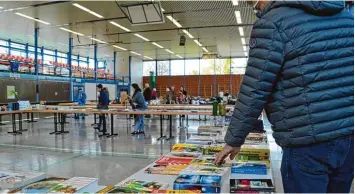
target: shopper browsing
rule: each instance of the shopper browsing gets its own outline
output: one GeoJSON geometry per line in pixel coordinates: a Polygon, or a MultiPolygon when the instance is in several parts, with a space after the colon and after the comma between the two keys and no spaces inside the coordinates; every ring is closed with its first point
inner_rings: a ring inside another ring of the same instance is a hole
{"type": "MultiPolygon", "coordinates": [[[[97,109],[102,110],[107,110],[108,108],[109,103],[108,92],[103,90],[103,88],[102,84],[98,84],[97,86],[97,90],[99,93],[97,108],[97,109]]],[[[104,132],[101,130],[100,131],[101,125],[102,123],[105,118],[105,116],[104,114],[100,114],[99,117],[99,122],[97,126],[97,127],[94,128],[100,132],[104,132]]]]}
{"type": "Polygon", "coordinates": [[[249,60],[235,107],[232,119],[225,137],[226,145],[223,151],[219,153],[215,160],[215,164],[221,164],[228,155],[232,158],[236,156],[244,142],[249,132],[253,130],[260,114],[264,108],[273,130],[273,135],[278,145],[282,147],[283,153],[281,171],[285,193],[349,193],[352,184],[354,173],[354,103],[354,18],[345,7],[344,1],[254,1],[254,8],[259,18],[254,24],[249,43],[249,60]]]}
{"type": "MultiPolygon", "coordinates": [[[[84,106],[86,105],[86,101],[87,97],[85,92],[81,89],[83,88],[79,88],[78,91],[78,99],[77,99],[79,107],[80,106],[84,106]]],[[[76,113],[75,115],[75,119],[79,119],[80,116],[82,116],[82,119],[85,119],[85,114],[83,113],[80,114],[76,113]]]]}
{"type": "Polygon", "coordinates": [[[156,88],[153,88],[152,95],[152,100],[156,100],[157,98],[157,93],[156,88]]]}
{"type": "MultiPolygon", "coordinates": [[[[133,94],[133,95],[131,99],[132,106],[134,110],[146,110],[147,108],[143,95],[140,88],[139,88],[138,84],[134,83],[132,84],[133,94]]],[[[141,115],[135,115],[135,131],[130,134],[134,135],[142,133],[144,134],[144,116],[140,114],[141,115]]]]}

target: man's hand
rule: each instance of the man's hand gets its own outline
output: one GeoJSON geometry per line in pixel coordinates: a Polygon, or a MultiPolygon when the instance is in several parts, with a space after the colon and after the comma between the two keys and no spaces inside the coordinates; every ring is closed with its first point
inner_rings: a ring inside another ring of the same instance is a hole
{"type": "Polygon", "coordinates": [[[230,159],[233,160],[236,156],[240,150],[240,147],[233,147],[227,144],[226,144],[223,150],[216,155],[216,158],[213,163],[214,164],[219,166],[222,165],[226,157],[229,155],[230,159]]]}

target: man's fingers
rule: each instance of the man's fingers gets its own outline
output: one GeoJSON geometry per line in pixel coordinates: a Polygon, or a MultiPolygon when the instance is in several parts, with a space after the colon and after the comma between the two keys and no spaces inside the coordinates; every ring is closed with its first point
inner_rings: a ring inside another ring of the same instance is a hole
{"type": "Polygon", "coordinates": [[[220,166],[223,162],[227,155],[226,153],[222,151],[222,152],[219,153],[215,160],[215,165],[216,165],[220,166]]]}
{"type": "Polygon", "coordinates": [[[237,156],[238,152],[232,152],[230,155],[230,160],[235,160],[233,159],[237,156]]]}

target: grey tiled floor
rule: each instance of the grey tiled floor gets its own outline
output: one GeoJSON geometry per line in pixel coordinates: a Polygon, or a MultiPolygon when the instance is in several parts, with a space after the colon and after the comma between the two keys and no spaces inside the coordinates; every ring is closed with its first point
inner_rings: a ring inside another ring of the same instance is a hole
{"type": "MultiPolygon", "coordinates": [[[[189,130],[183,129],[178,129],[179,123],[179,119],[173,120],[173,132],[176,138],[170,141],[157,141],[159,134],[159,119],[146,119],[146,136],[141,135],[135,136],[130,135],[132,122],[125,118],[115,118],[115,131],[120,133],[118,137],[108,138],[98,138],[91,126],[94,117],[89,116],[84,120],[76,121],[68,118],[69,122],[66,126],[70,133],[63,135],[48,135],[53,129],[53,119],[48,119],[42,118],[48,115],[35,115],[40,118],[37,123],[24,123],[24,128],[28,128],[29,132],[24,132],[23,135],[13,136],[6,133],[12,130],[10,123],[5,126],[0,126],[0,169],[8,169],[12,168],[45,172],[50,175],[66,177],[80,176],[95,177],[99,178],[99,185],[106,185],[118,183],[140,169],[148,165],[161,155],[169,152],[173,144],[180,142],[184,142],[187,138],[188,132],[196,131],[197,126],[208,123],[210,121],[198,121],[196,117],[189,121],[189,130]]],[[[283,192],[279,170],[281,162],[281,150],[275,143],[268,129],[268,136],[270,143],[273,174],[277,192],[283,192]]],[[[164,134],[168,135],[168,122],[164,120],[164,134]]],[[[2,120],[8,120],[6,117],[2,120]]]]}

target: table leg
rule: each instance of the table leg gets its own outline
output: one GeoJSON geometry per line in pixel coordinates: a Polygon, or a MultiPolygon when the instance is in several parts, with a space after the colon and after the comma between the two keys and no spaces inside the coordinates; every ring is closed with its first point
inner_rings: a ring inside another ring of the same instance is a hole
{"type": "Polygon", "coordinates": [[[162,124],[163,120],[163,116],[161,115],[160,115],[160,137],[156,140],[162,140],[166,138],[167,137],[163,135],[163,122],[162,124]]]}
{"type": "Polygon", "coordinates": [[[96,117],[97,117],[95,113],[94,116],[94,123],[90,125],[92,126],[97,124],[96,121],[96,117]]]}
{"type": "Polygon", "coordinates": [[[187,114],[186,116],[186,128],[190,127],[189,126],[188,121],[189,123],[189,118],[187,114]]]}
{"type": "MultiPolygon", "coordinates": [[[[28,117],[30,115],[27,115],[27,122],[30,123],[38,122],[34,120],[34,113],[31,112],[30,114],[31,118],[30,121],[28,117]]],[[[27,114],[28,114],[28,113],[27,112],[27,114]]]]}
{"type": "Polygon", "coordinates": [[[5,125],[7,124],[2,123],[2,115],[0,115],[0,126],[5,125]]]}
{"type": "Polygon", "coordinates": [[[174,136],[172,136],[172,115],[169,115],[170,119],[169,117],[169,138],[165,139],[168,140],[174,139],[174,136]]]}
{"type": "Polygon", "coordinates": [[[69,133],[69,131],[65,131],[65,114],[61,113],[59,114],[61,115],[60,118],[61,116],[60,121],[61,127],[61,131],[55,134],[62,134],[69,133]]]}
{"type": "Polygon", "coordinates": [[[68,115],[64,114],[62,115],[64,119],[64,123],[70,123],[66,121],[66,116],[68,115]]]}
{"type": "Polygon", "coordinates": [[[111,134],[109,135],[106,136],[108,137],[117,136],[118,134],[119,133],[114,133],[114,118],[113,114],[110,114],[111,122],[111,127],[110,125],[111,129],[111,134]]]}
{"type": "Polygon", "coordinates": [[[22,122],[22,113],[19,113],[19,117],[18,115],[19,121],[19,130],[18,131],[20,132],[24,132],[29,130],[27,129],[23,129],[22,122]]]}
{"type": "Polygon", "coordinates": [[[57,134],[58,132],[57,123],[58,125],[58,116],[57,115],[59,114],[55,113],[54,114],[54,132],[48,133],[51,134],[57,134]]]}
{"type": "Polygon", "coordinates": [[[13,130],[14,131],[10,132],[7,133],[15,135],[19,134],[23,134],[20,132],[16,131],[16,113],[12,113],[11,116],[12,114],[12,124],[13,130]]]}
{"type": "Polygon", "coordinates": [[[104,136],[110,135],[105,132],[107,132],[106,119],[106,115],[104,114],[100,114],[100,117],[103,117],[103,121],[102,122],[103,126],[103,130],[101,131],[103,131],[101,135],[99,135],[99,137],[104,136]]]}

